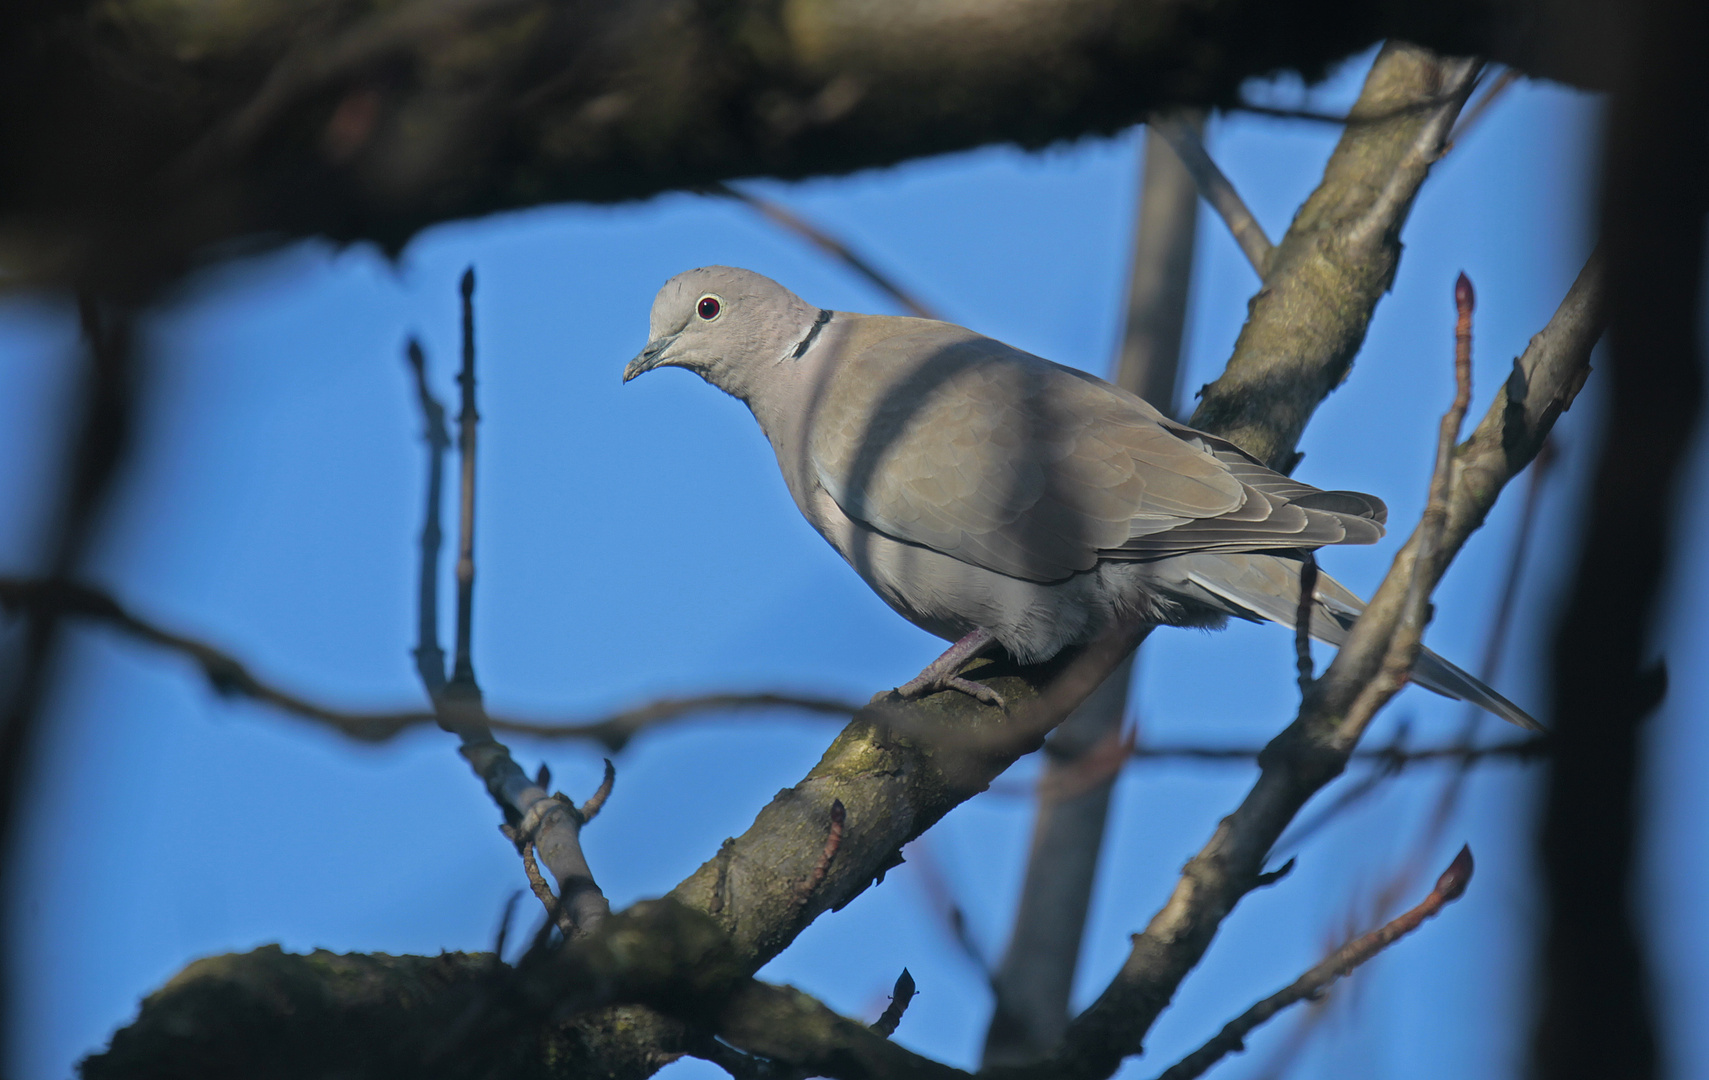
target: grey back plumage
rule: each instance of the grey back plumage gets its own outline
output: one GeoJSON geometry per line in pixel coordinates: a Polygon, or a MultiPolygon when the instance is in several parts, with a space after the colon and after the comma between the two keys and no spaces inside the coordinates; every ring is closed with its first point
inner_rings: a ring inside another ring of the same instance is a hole
{"type": "Polygon", "coordinates": [[[1373,542],[1382,536],[1383,504],[1367,495],[1323,492],[1275,473],[1223,441],[1170,422],[1140,398],[1113,385],[956,326],[926,320],[837,314],[854,323],[816,415],[810,445],[814,474],[846,514],[879,530],[1000,573],[1036,581],[1052,581],[1090,570],[1102,560],[1145,560],[1191,550],[1248,551],[1373,542]]]}

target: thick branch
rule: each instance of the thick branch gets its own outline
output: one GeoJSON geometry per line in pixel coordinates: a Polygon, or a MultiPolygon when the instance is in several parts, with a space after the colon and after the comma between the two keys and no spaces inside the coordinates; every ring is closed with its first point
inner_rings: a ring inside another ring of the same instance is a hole
{"type": "Polygon", "coordinates": [[[1390,45],[1375,64],[1349,117],[1367,122],[1349,124],[1326,168],[1323,181],[1307,200],[1264,266],[1265,287],[1252,300],[1249,317],[1223,375],[1205,388],[1191,423],[1224,436],[1283,472],[1291,471],[1293,448],[1318,403],[1346,378],[1378,301],[1389,289],[1400,255],[1399,235],[1414,197],[1443,148],[1456,116],[1475,83],[1476,64],[1466,61],[1442,61],[1417,48],[1390,45]]]}
{"type": "Polygon", "coordinates": [[[624,199],[760,174],[787,178],[839,173],[1001,141],[1030,147],[1134,124],[1155,108],[1236,103],[1244,80],[1288,69],[1312,77],[1383,38],[1399,37],[1453,53],[1479,52],[1553,77],[1595,78],[1570,52],[1586,15],[1559,0],[1465,0],[1439,5],[1253,0],[1027,0],[1001,5],[932,0],[893,6],[850,0],[558,4],[552,0],[245,0],[214,4],[175,0],[115,0],[99,4],[43,1],[0,14],[0,64],[17,88],[0,119],[9,154],[0,169],[0,235],[8,272],[38,281],[106,276],[135,286],[174,272],[206,246],[239,237],[322,235],[396,245],[435,222],[556,201],[624,199]]]}

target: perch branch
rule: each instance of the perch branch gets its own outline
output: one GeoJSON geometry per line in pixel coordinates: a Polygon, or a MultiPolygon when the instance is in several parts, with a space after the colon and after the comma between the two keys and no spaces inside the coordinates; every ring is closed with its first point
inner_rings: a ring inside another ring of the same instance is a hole
{"type": "Polygon", "coordinates": [[[1314,555],[1308,552],[1302,562],[1300,573],[1300,594],[1296,609],[1295,623],[1294,627],[1297,683],[1302,695],[1308,692],[1314,680],[1314,668],[1311,647],[1311,619],[1315,598],[1315,591],[1319,572],[1314,555]]]}
{"type": "Polygon", "coordinates": [[[1481,97],[1471,103],[1453,129],[1447,141],[1447,148],[1451,149],[1459,144],[1470,131],[1487,113],[1490,109],[1519,79],[1519,71],[1509,68],[1501,72],[1493,81],[1481,97]]]}

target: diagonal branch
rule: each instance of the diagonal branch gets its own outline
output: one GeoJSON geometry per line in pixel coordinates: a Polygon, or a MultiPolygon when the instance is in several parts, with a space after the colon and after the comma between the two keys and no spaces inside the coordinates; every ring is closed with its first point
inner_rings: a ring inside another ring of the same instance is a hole
{"type": "MultiPolygon", "coordinates": [[[[425,357],[418,340],[410,338],[406,353],[416,384],[417,396],[424,420],[423,437],[429,453],[423,528],[420,535],[420,556],[418,594],[418,644],[413,653],[419,675],[431,699],[442,691],[445,683],[445,655],[438,642],[438,596],[439,554],[443,539],[440,510],[443,492],[444,459],[450,444],[443,406],[434,398],[426,376],[425,357]]],[[[330,720],[326,710],[317,709],[296,698],[261,686],[237,661],[221,656],[225,669],[239,678],[230,680],[240,691],[317,719],[328,720],[348,734],[355,734],[354,725],[330,720]]],[[[209,661],[215,656],[213,649],[151,629],[126,615],[121,620],[130,629],[161,644],[173,645],[191,653],[212,675],[209,661]]]]}
{"type": "Polygon", "coordinates": [[[1303,1000],[1315,1000],[1333,984],[1415,929],[1463,894],[1472,876],[1473,862],[1469,849],[1464,847],[1440,877],[1431,893],[1419,904],[1383,926],[1340,947],[1284,989],[1260,1001],[1227,1025],[1211,1040],[1160,1075],[1159,1080],[1193,1080],[1230,1053],[1243,1050],[1245,1036],[1280,1011],[1303,1000]]]}
{"type": "Polygon", "coordinates": [[[1197,186],[1204,199],[1220,216],[1261,280],[1266,277],[1275,249],[1254,216],[1232,184],[1210,156],[1198,131],[1181,117],[1167,114],[1155,114],[1148,119],[1148,127],[1168,143],[1197,186]]]}
{"type": "Polygon", "coordinates": [[[874,266],[869,260],[855,251],[850,245],[786,206],[736,187],[720,182],[705,189],[713,194],[742,202],[781,228],[803,238],[823,252],[852,270],[889,296],[908,313],[921,318],[940,319],[939,315],[874,266]]]}
{"type": "Polygon", "coordinates": [[[1350,122],[1326,166],[1322,183],[1305,202],[1267,264],[1264,287],[1252,298],[1249,317],[1222,376],[1204,388],[1191,424],[1227,438],[1280,471],[1292,472],[1295,444],[1317,405],[1346,378],[1376,306],[1389,287],[1400,257],[1399,233],[1417,191],[1441,153],[1456,116],[1474,85],[1477,65],[1472,61],[1439,59],[1414,47],[1391,44],[1381,52],[1350,115],[1350,122]]]}

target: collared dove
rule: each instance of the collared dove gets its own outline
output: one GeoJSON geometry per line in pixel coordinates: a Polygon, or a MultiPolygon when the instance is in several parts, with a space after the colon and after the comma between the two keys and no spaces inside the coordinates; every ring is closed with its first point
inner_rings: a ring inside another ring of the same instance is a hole
{"type": "MultiPolygon", "coordinates": [[[[1001,705],[992,689],[956,674],[965,662],[996,645],[1023,663],[1039,662],[1125,622],[1218,627],[1230,616],[1295,625],[1304,557],[1321,545],[1373,543],[1383,535],[1386,507],[1371,495],[1316,489],[1269,469],[1228,441],[1177,423],[1128,391],[952,324],[916,318],[854,314],[817,309],[767,277],[736,268],[706,267],[679,274],[661,288],[651,310],[649,344],[625,369],[624,382],[659,366],[682,366],[747,404],[772,445],[791,495],[803,515],[893,609],[916,625],[954,644],[899,692],[907,697],[952,688],[1001,705]]],[[[1413,681],[1448,697],[1466,699],[1524,728],[1540,727],[1528,714],[1458,667],[1423,649],[1413,669],[1413,681]]],[[[1319,573],[1309,625],[1313,637],[1338,646],[1365,605],[1355,594],[1319,573]]]]}

